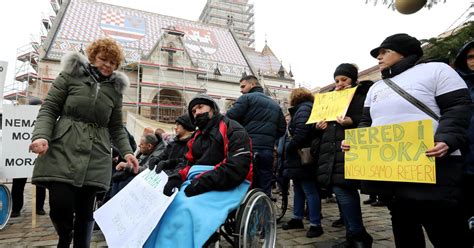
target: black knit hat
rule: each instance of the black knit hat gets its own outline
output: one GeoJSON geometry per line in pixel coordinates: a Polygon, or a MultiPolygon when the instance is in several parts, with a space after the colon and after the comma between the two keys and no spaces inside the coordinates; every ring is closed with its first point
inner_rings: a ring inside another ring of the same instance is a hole
{"type": "Polygon", "coordinates": [[[187,130],[191,132],[195,131],[196,127],[195,126],[191,121],[188,114],[183,114],[176,119],[176,123],[178,123],[184,127],[187,130]]]}
{"type": "Polygon", "coordinates": [[[379,55],[379,51],[381,48],[390,49],[397,52],[405,57],[412,55],[416,55],[419,57],[423,57],[423,51],[421,48],[421,42],[415,38],[403,33],[395,34],[388,37],[383,41],[379,47],[375,48],[370,52],[371,56],[375,58],[379,55]]]}
{"type": "Polygon", "coordinates": [[[28,104],[31,105],[41,105],[43,102],[40,98],[36,97],[31,97],[30,99],[29,97],[29,101],[28,104]]]}
{"type": "Polygon", "coordinates": [[[337,76],[342,75],[351,78],[353,84],[355,84],[357,82],[358,78],[358,71],[357,67],[352,64],[346,63],[341,63],[336,69],[334,73],[334,78],[337,76]]]}

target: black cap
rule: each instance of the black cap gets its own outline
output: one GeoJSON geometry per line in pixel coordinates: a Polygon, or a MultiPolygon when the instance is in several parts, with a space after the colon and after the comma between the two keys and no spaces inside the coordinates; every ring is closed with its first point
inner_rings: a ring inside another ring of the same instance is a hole
{"type": "Polygon", "coordinates": [[[353,84],[355,84],[357,82],[358,78],[358,71],[357,67],[352,64],[346,63],[341,63],[336,69],[334,73],[334,78],[337,76],[342,75],[351,78],[353,84]]]}
{"type": "Polygon", "coordinates": [[[395,34],[388,37],[383,41],[379,47],[372,49],[370,53],[372,57],[377,58],[380,48],[390,49],[397,52],[405,57],[412,55],[416,55],[419,57],[423,57],[423,51],[421,48],[421,42],[417,39],[407,34],[401,33],[399,34],[395,34]]]}
{"type": "Polygon", "coordinates": [[[176,123],[178,123],[184,127],[187,130],[191,132],[195,131],[196,127],[195,126],[191,121],[188,114],[183,114],[176,119],[176,123]]]}

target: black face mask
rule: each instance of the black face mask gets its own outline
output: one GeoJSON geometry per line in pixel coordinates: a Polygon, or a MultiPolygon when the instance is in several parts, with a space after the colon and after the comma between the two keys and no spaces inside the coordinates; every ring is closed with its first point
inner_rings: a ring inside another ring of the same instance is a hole
{"type": "Polygon", "coordinates": [[[209,112],[204,112],[206,113],[198,114],[195,118],[195,123],[197,127],[201,130],[203,130],[209,122],[210,121],[209,112]]]}

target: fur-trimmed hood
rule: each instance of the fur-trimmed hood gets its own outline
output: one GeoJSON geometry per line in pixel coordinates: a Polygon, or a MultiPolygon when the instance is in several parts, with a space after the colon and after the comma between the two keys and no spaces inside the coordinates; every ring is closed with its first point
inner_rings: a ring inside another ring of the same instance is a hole
{"type": "MultiPolygon", "coordinates": [[[[72,52],[63,56],[61,60],[61,67],[62,71],[68,74],[73,77],[81,77],[84,75],[90,76],[88,69],[90,64],[87,58],[83,54],[76,52],[72,52]]],[[[114,71],[109,79],[114,82],[114,86],[115,90],[121,94],[129,87],[130,83],[128,76],[124,72],[114,71]]]]}

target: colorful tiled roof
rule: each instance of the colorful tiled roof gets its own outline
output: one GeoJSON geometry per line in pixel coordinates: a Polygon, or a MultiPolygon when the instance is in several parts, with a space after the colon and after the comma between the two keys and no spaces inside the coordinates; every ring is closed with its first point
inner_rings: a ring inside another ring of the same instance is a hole
{"type": "Polygon", "coordinates": [[[121,43],[124,48],[127,61],[137,61],[149,54],[164,32],[164,28],[171,28],[187,33],[183,38],[186,49],[194,64],[205,70],[212,71],[218,62],[219,68],[223,74],[240,75],[245,71],[250,71],[244,57],[231,33],[228,29],[207,24],[149,12],[102,3],[91,0],[71,0],[66,9],[59,25],[52,29],[48,35],[53,36],[46,51],[46,59],[59,59],[66,53],[70,51],[79,51],[95,39],[106,36],[112,37],[121,43]]]}
{"type": "MultiPolygon", "coordinates": [[[[245,54],[250,61],[248,62],[251,63],[254,70],[256,70],[255,73],[260,72],[261,75],[267,76],[278,77],[278,72],[282,64],[267,45],[265,45],[261,52],[258,52],[253,49],[248,48],[244,50],[245,54]]],[[[290,78],[287,72],[285,70],[285,78],[290,78]]]]}

